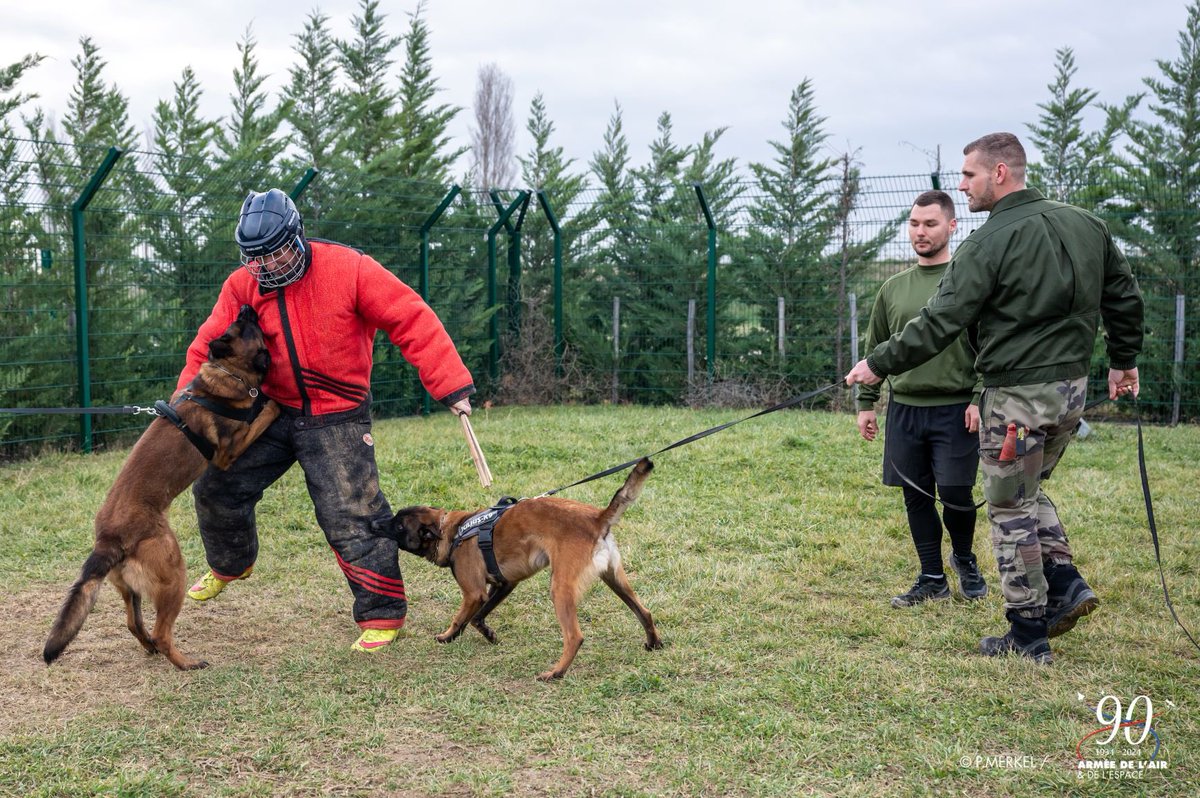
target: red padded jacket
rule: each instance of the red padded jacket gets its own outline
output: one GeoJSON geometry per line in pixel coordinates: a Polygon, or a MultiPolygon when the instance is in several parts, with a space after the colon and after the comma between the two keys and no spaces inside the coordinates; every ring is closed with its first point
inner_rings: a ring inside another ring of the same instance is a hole
{"type": "Polygon", "coordinates": [[[419,295],[371,257],[348,246],[309,238],[309,265],[300,280],[283,288],[263,291],[245,268],[236,269],[225,281],[212,312],[187,350],[186,364],[176,387],[182,388],[193,378],[207,357],[208,342],[222,334],[245,303],[256,309],[272,361],[263,389],[264,393],[281,404],[309,415],[339,412],[359,406],[369,394],[373,340],[377,329],[383,329],[408,362],[415,366],[423,385],[433,397],[448,405],[474,393],[473,381],[437,315],[419,295]]]}

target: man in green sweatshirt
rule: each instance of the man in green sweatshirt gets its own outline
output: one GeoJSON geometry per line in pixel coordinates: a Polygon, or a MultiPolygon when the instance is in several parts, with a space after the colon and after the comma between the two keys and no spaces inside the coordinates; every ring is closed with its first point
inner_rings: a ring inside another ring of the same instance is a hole
{"type": "Polygon", "coordinates": [[[1136,280],[1103,221],[1078,208],[1045,199],[1037,190],[1025,188],[1026,153],[1016,135],[995,132],[966,145],[960,186],[973,212],[989,211],[989,219],[959,247],[933,298],[902,330],[877,346],[845,376],[846,384],[876,384],[888,375],[913,369],[950,345],[967,328],[978,351],[974,367],[982,376],[980,455],[993,542],[1010,628],[1003,636],[982,638],[979,650],[989,657],[1013,653],[1047,664],[1053,660],[1048,638],[1067,632],[1100,602],[1074,566],[1071,548],[1055,507],[1040,487],[1061,457],[1083,412],[1093,343],[1101,320],[1106,332],[1109,398],[1138,393],[1137,357],[1142,349],[1144,305],[1136,280]]]}
{"type": "MultiPolygon", "coordinates": [[[[985,596],[988,590],[972,550],[976,517],[972,491],[978,466],[978,412],[974,358],[964,335],[923,365],[902,374],[890,375],[883,463],[883,484],[902,488],[908,523],[921,567],[912,588],[890,600],[898,609],[952,596],[942,565],[942,522],[951,540],[953,564],[963,596],[971,600],[985,596]],[[945,508],[940,519],[935,502],[935,489],[945,508]]],[[[948,243],[957,226],[953,199],[943,191],[927,191],[917,197],[910,211],[908,231],[918,264],[886,280],[875,297],[865,344],[868,351],[898,331],[928,302],[952,258],[948,243]]],[[[859,432],[866,441],[874,441],[879,430],[874,406],[880,397],[880,386],[861,384],[857,398],[859,432]]]]}

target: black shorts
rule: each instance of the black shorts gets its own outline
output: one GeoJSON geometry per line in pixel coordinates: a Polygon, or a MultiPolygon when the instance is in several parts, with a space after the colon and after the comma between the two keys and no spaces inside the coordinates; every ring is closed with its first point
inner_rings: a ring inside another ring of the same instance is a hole
{"type": "Polygon", "coordinates": [[[883,485],[902,486],[907,484],[900,476],[899,471],[916,483],[927,486],[932,482],[944,486],[971,486],[975,484],[978,465],[978,435],[967,431],[964,418],[968,403],[929,407],[905,405],[894,401],[889,401],[886,420],[883,471],[883,485]]]}

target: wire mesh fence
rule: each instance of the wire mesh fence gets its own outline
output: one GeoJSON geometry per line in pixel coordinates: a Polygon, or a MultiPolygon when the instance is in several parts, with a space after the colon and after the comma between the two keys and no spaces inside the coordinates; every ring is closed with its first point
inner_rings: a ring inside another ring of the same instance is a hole
{"type": "MultiPolygon", "coordinates": [[[[956,184],[956,174],[829,178],[792,205],[752,181],[608,188],[481,191],[380,175],[320,173],[303,164],[217,164],[152,152],[75,148],[53,142],[0,139],[0,408],[114,407],[147,405],[172,393],[187,347],[238,258],[231,236],[245,192],[278,185],[294,195],[310,236],[343,242],[368,253],[425,296],[444,321],[485,398],[503,402],[620,402],[752,405],[777,400],[834,381],[852,365],[851,356],[878,284],[914,261],[903,222],[917,193],[956,184]]],[[[1108,219],[1124,245],[1147,300],[1147,344],[1141,364],[1144,404],[1160,421],[1199,419],[1197,264],[1116,214],[1108,219]]],[[[45,448],[90,448],[121,443],[145,427],[144,417],[118,414],[90,416],[0,413],[0,457],[12,458],[45,448]]],[[[372,378],[374,411],[383,417],[427,411],[432,403],[399,351],[379,335],[372,378]]],[[[986,219],[961,207],[953,247],[986,219]]],[[[1095,396],[1106,370],[1102,343],[1098,341],[1093,371],[1095,396]]],[[[1194,226],[1198,210],[1180,206],[1161,211],[1194,226]]],[[[849,397],[835,394],[823,401],[846,407],[849,397]]],[[[1107,197],[1133,190],[1110,185],[1107,197]]]]}

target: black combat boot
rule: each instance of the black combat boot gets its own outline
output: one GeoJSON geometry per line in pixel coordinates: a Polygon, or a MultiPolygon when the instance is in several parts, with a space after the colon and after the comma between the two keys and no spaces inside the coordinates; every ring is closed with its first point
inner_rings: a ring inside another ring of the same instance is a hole
{"type": "Polygon", "coordinates": [[[1052,638],[1063,634],[1073,629],[1078,620],[1094,611],[1100,603],[1095,593],[1081,576],[1073,564],[1055,564],[1051,562],[1044,562],[1043,569],[1048,586],[1047,604],[1045,617],[1047,622],[1047,636],[1052,638]]]}
{"type": "Polygon", "coordinates": [[[1027,618],[1019,615],[1014,611],[1010,610],[1005,614],[1010,622],[1010,630],[1002,637],[984,637],[980,643],[981,654],[994,657],[1010,654],[1017,654],[1031,659],[1040,664],[1050,665],[1053,661],[1052,653],[1047,638],[1047,626],[1045,618],[1027,618]]]}

